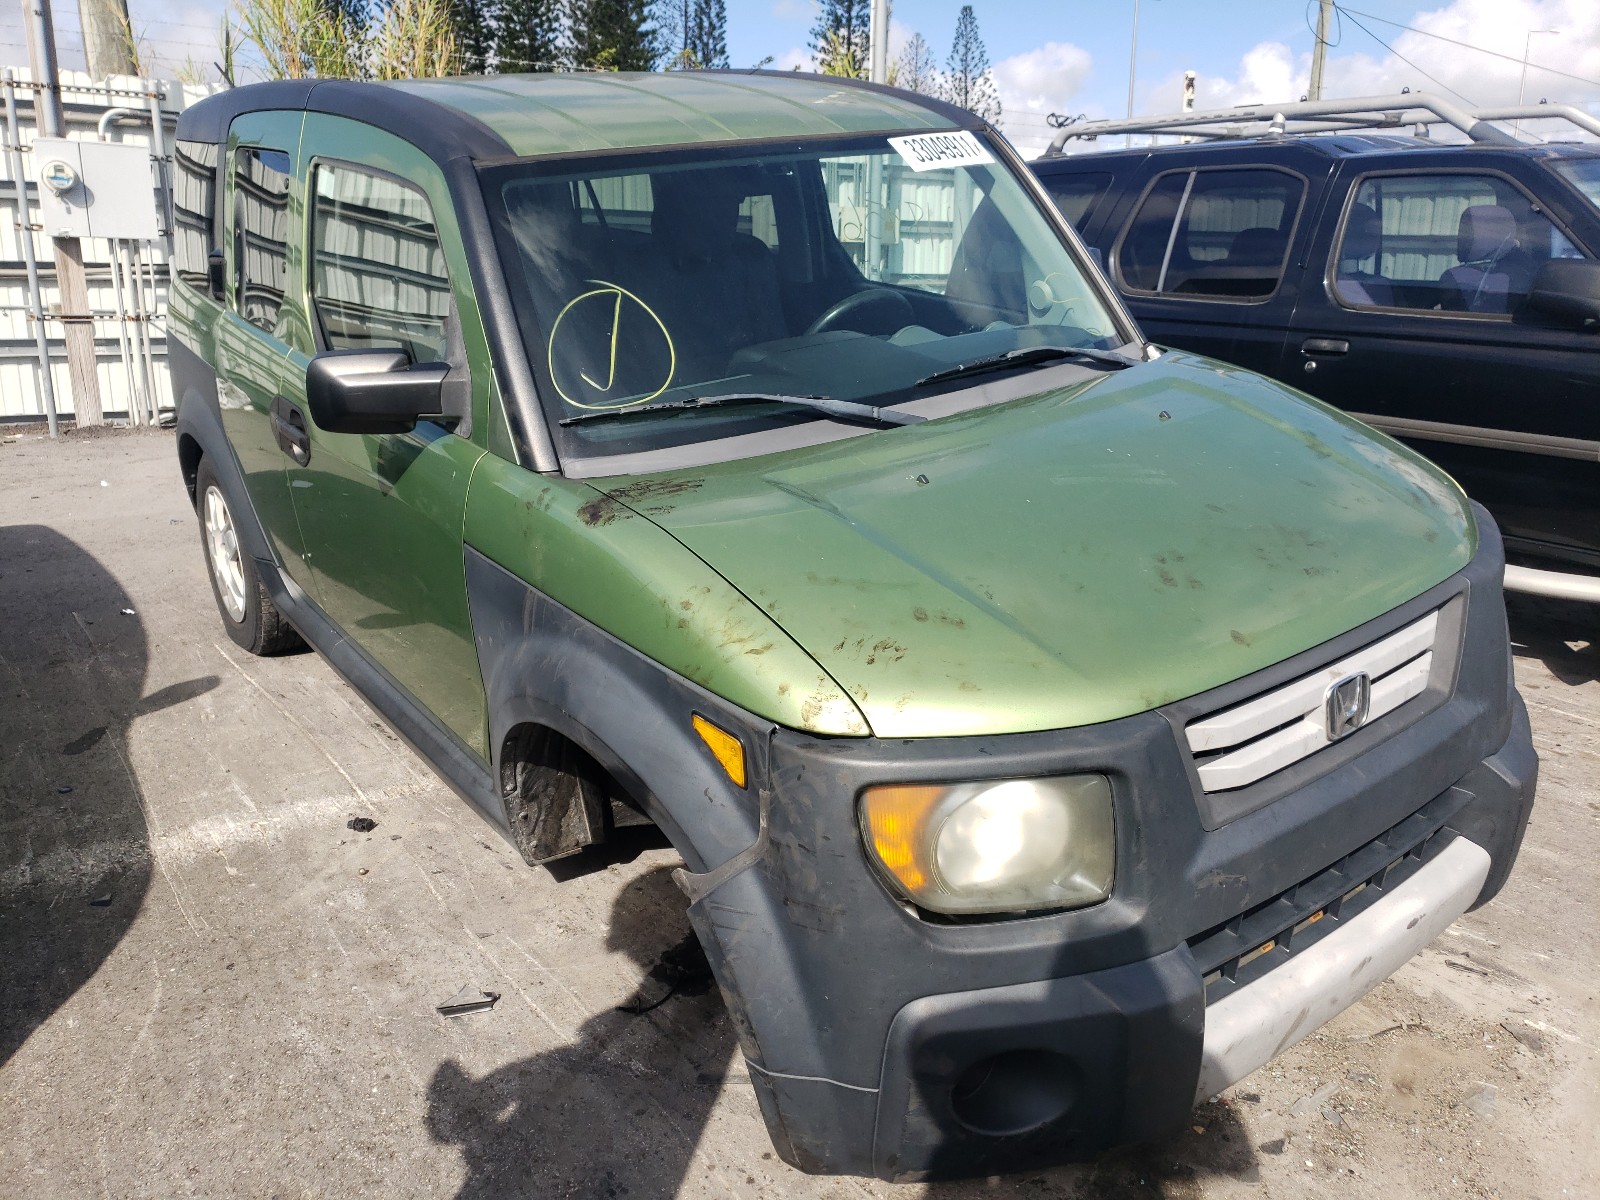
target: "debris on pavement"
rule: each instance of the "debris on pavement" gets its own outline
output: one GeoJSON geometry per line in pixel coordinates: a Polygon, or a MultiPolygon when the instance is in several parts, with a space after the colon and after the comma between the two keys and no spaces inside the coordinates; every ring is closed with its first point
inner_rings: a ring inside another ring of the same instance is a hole
{"type": "Polygon", "coordinates": [[[74,789],[72,785],[60,785],[56,790],[58,794],[64,795],[72,793],[74,789]]]}
{"type": "Polygon", "coordinates": [[[122,615],[133,616],[137,614],[133,608],[122,608],[120,611],[122,615]]]}
{"type": "Polygon", "coordinates": [[[367,817],[353,817],[347,823],[347,828],[360,833],[370,832],[376,828],[378,823],[374,819],[367,817]]]}
{"type": "Polygon", "coordinates": [[[436,1012],[446,1016],[458,1016],[490,1011],[500,997],[499,993],[487,991],[471,985],[466,985],[448,1000],[436,1006],[436,1012]]]}
{"type": "Polygon", "coordinates": [[[667,992],[652,1002],[645,1003],[641,997],[630,1003],[617,1006],[617,1011],[639,1016],[654,1010],[676,995],[697,996],[706,994],[714,985],[714,977],[703,949],[696,934],[691,931],[684,939],[666,951],[648,973],[646,978],[668,984],[667,992]]]}
{"type": "Polygon", "coordinates": [[[1508,1022],[1503,1022],[1500,1027],[1520,1044],[1533,1053],[1544,1053],[1545,1045],[1543,1038],[1525,1024],[1519,1025],[1508,1022]]]}
{"type": "Polygon", "coordinates": [[[89,899],[89,906],[102,907],[108,907],[112,902],[112,895],[108,893],[89,899]]]}
{"type": "Polygon", "coordinates": [[[1495,1085],[1483,1084],[1480,1089],[1462,1101],[1462,1106],[1467,1108],[1485,1121],[1492,1121],[1495,1117],[1498,1089],[1495,1085]]]}
{"type": "Polygon", "coordinates": [[[1340,1090],[1340,1084],[1336,1081],[1320,1088],[1315,1092],[1296,1101],[1290,1108],[1290,1115],[1298,1117],[1316,1112],[1340,1090]]]}

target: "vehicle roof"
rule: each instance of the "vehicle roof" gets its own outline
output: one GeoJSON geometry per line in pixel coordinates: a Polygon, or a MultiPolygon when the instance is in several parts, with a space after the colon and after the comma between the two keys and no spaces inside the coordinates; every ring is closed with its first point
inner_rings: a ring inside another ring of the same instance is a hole
{"type": "Polygon", "coordinates": [[[1038,158],[1030,166],[1153,156],[1198,158],[1249,149],[1265,157],[1290,157],[1312,155],[1333,160],[1418,151],[1491,151],[1497,153],[1524,154],[1533,157],[1591,157],[1600,152],[1600,145],[1589,143],[1532,144],[1527,146],[1506,146],[1475,142],[1446,142],[1395,134],[1338,133],[1324,134],[1242,136],[1189,143],[1085,151],[1038,158]]]}
{"type": "Polygon", "coordinates": [[[221,143],[233,118],[251,111],[301,110],[342,115],[386,129],[413,142],[437,159],[576,154],[631,148],[859,133],[977,128],[977,118],[942,102],[855,80],[790,72],[675,71],[654,73],[550,73],[381,82],[333,80],[277,81],[234,88],[195,104],[180,117],[179,138],[221,143]]]}

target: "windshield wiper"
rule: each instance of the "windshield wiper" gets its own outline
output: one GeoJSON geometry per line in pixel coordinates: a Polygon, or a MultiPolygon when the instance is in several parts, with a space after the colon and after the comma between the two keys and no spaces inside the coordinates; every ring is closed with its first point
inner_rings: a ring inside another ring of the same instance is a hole
{"type": "Polygon", "coordinates": [[[562,419],[559,425],[566,426],[595,420],[614,419],[665,412],[717,407],[725,405],[752,403],[773,403],[808,408],[843,420],[888,427],[920,423],[929,419],[918,414],[815,395],[790,395],[751,392],[700,396],[663,404],[610,409],[585,413],[562,419]]]}
{"type": "Polygon", "coordinates": [[[1036,365],[1066,359],[1078,359],[1120,370],[1139,365],[1140,360],[1119,353],[1083,347],[1073,348],[1049,346],[1016,348],[1001,354],[979,359],[936,372],[917,381],[917,386],[925,386],[992,371],[1036,365]]]}

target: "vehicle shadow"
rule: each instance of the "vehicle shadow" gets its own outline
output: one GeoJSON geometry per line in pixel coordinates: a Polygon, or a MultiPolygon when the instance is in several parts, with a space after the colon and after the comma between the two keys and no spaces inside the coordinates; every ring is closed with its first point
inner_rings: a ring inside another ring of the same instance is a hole
{"type": "Polygon", "coordinates": [[[86,983],[118,945],[139,912],[151,880],[152,861],[142,795],[127,756],[127,730],[132,719],[215,688],[216,676],[188,681],[142,696],[150,656],[144,626],[116,579],[93,555],[49,527],[18,525],[0,528],[0,1065],[10,1060],[31,1034],[86,983]]]}
{"type": "MultiPolygon", "coordinates": [[[[693,1174],[693,1158],[736,1053],[735,1040],[703,953],[688,924],[684,900],[665,868],[657,868],[624,891],[614,905],[607,943],[647,969],[647,978],[629,1003],[589,1018],[571,1046],[528,1057],[476,1078],[452,1059],[436,1069],[428,1088],[426,1127],[434,1141],[459,1147],[468,1170],[456,1200],[505,1200],[556,1195],[673,1196],[693,1174]]],[[[1249,1183],[1259,1179],[1258,1161],[1245,1123],[1234,1103],[1203,1104],[1181,1134],[1160,1144],[1124,1149],[1086,1163],[902,1188],[927,1200],[960,1200],[1026,1189],[1030,1195],[1108,1199],[1188,1196],[1197,1182],[1213,1175],[1249,1183]]]]}
{"type": "Polygon", "coordinates": [[[1101,1200],[1187,1200],[1200,1194],[1198,1188],[1207,1178],[1220,1178],[1246,1184],[1260,1182],[1260,1162],[1245,1121],[1235,1105],[1220,1103],[1197,1108],[1191,1127],[1165,1142],[1119,1149],[1087,1162],[976,1179],[930,1183],[918,1195],[920,1200],[977,1200],[981,1197],[1024,1194],[1030,1196],[1101,1200]]]}
{"type": "Polygon", "coordinates": [[[573,1044],[517,1061],[476,1079],[452,1059],[439,1066],[429,1084],[425,1127],[436,1142],[459,1146],[469,1172],[457,1200],[560,1196],[674,1196],[685,1178],[734,1054],[734,1038],[704,955],[688,924],[685,901],[665,868],[657,868],[626,888],[614,904],[606,945],[629,955],[649,973],[633,999],[586,1020],[573,1044]]]}
{"type": "Polygon", "coordinates": [[[1593,604],[1507,592],[1506,603],[1513,652],[1519,657],[1532,658],[1542,661],[1555,678],[1568,685],[1579,686],[1600,679],[1600,608],[1593,604]]]}

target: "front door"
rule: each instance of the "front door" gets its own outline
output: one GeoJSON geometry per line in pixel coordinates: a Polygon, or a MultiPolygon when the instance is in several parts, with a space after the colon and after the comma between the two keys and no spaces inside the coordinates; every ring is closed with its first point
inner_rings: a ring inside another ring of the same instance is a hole
{"type": "Polygon", "coordinates": [[[309,113],[295,177],[302,196],[304,262],[294,266],[304,289],[302,331],[287,360],[283,385],[287,419],[305,431],[305,460],[289,467],[290,487],[320,608],[380,667],[478,758],[487,760],[484,694],[467,609],[463,553],[463,523],[469,482],[482,449],[472,438],[473,378],[488,373],[469,369],[465,332],[482,339],[455,227],[438,221],[452,211],[444,181],[432,163],[403,141],[338,118],[309,113]],[[403,348],[415,362],[451,361],[454,419],[420,422],[411,433],[378,435],[333,434],[314,427],[305,404],[305,371],[312,355],[322,350],[403,348]],[[331,156],[360,146],[363,165],[331,156]]]}
{"type": "Polygon", "coordinates": [[[1498,170],[1438,169],[1367,174],[1343,190],[1341,220],[1318,239],[1314,261],[1327,267],[1322,287],[1305,289],[1278,374],[1408,443],[1446,469],[1496,516],[1512,549],[1600,567],[1600,403],[1592,338],[1525,320],[1518,310],[1540,265],[1552,258],[1589,256],[1524,186],[1498,170]]]}
{"type": "Polygon", "coordinates": [[[240,116],[230,127],[224,201],[228,298],[225,312],[216,325],[216,361],[221,419],[240,466],[250,501],[284,570],[299,583],[305,585],[301,541],[284,472],[288,462],[274,435],[273,412],[289,350],[291,310],[286,304],[290,231],[290,184],[301,131],[301,113],[265,112],[240,116]]]}
{"type": "Polygon", "coordinates": [[[1147,336],[1157,343],[1181,347],[1253,370],[1271,372],[1277,361],[1287,322],[1285,271],[1308,191],[1304,176],[1284,170],[1253,165],[1169,171],[1154,178],[1113,250],[1113,277],[1147,336]]]}

